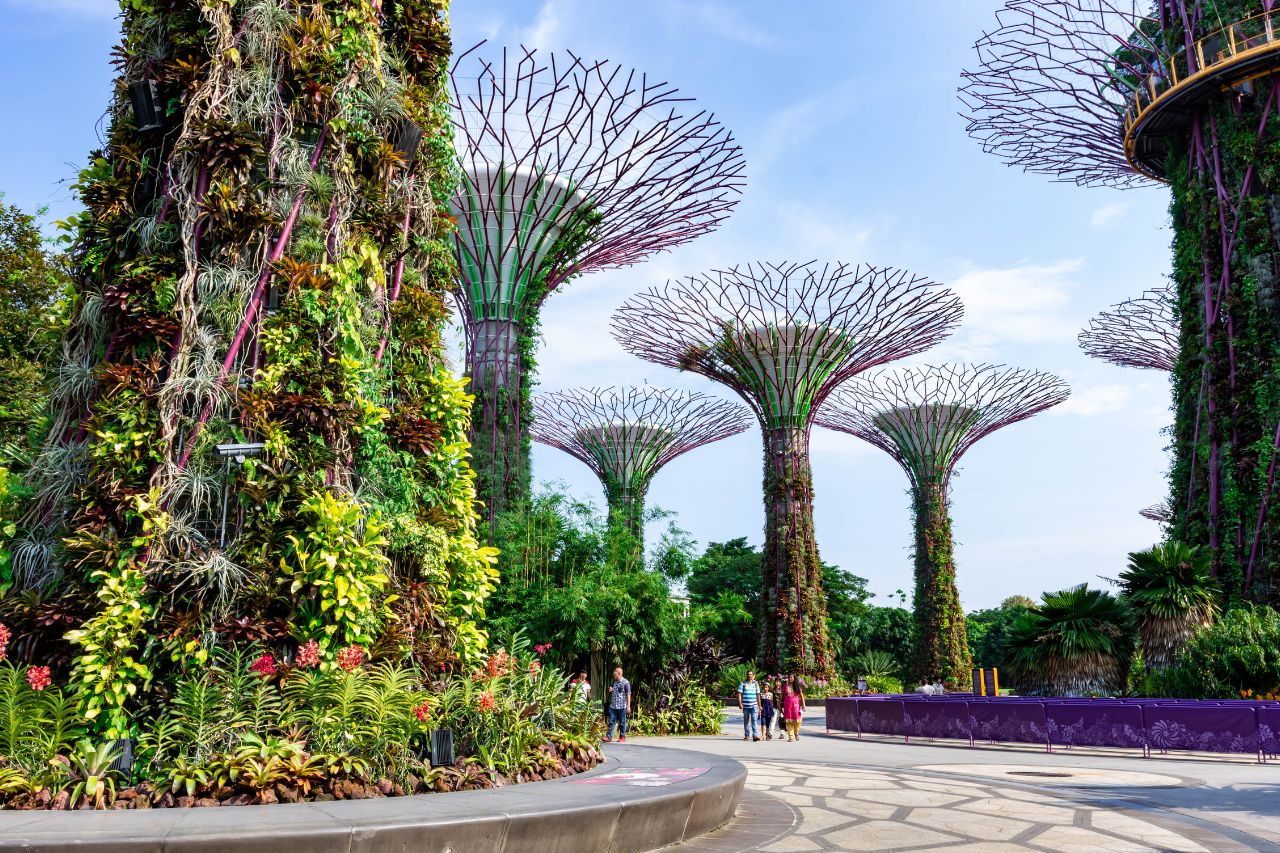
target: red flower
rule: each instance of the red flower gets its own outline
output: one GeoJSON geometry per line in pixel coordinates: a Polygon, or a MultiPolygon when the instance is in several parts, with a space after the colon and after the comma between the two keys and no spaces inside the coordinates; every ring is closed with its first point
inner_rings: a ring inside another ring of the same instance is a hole
{"type": "Polygon", "coordinates": [[[425,723],[428,721],[430,714],[430,709],[428,701],[425,700],[414,709],[414,713],[419,722],[425,723]]]}
{"type": "Polygon", "coordinates": [[[485,691],[480,693],[477,699],[477,707],[480,712],[485,713],[491,712],[496,706],[496,702],[492,692],[485,691]]]}
{"type": "Polygon", "coordinates": [[[534,650],[537,655],[541,656],[553,648],[550,642],[543,644],[535,645],[534,650]]]}
{"type": "Polygon", "coordinates": [[[2,623],[0,623],[0,661],[3,661],[6,657],[6,647],[11,637],[11,631],[2,623]]]}
{"type": "Polygon", "coordinates": [[[336,659],[339,667],[345,671],[353,671],[361,666],[365,660],[365,651],[360,645],[351,645],[337,652],[336,659]]]}
{"type": "Polygon", "coordinates": [[[36,691],[42,691],[51,685],[50,668],[46,666],[32,666],[27,669],[26,678],[31,688],[36,691]]]}
{"type": "Polygon", "coordinates": [[[486,662],[485,672],[488,677],[493,678],[505,675],[510,672],[510,659],[508,654],[504,649],[500,649],[489,657],[486,662]]]}
{"type": "Polygon", "coordinates": [[[273,657],[270,653],[264,653],[251,665],[250,671],[263,677],[268,678],[277,674],[277,668],[276,663],[273,657]]]}
{"type": "Polygon", "coordinates": [[[315,640],[309,640],[299,648],[296,657],[297,666],[304,668],[312,668],[318,665],[320,661],[320,652],[318,644],[315,640]]]}

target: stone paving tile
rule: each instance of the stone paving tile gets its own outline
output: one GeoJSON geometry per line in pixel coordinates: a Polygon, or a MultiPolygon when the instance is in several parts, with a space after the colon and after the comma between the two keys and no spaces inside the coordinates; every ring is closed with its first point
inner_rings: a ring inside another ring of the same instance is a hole
{"type": "Polygon", "coordinates": [[[1011,853],[1025,850],[1040,853],[1164,853],[1203,853],[1241,849],[1237,844],[1203,827],[1176,824],[1168,815],[1144,819],[1145,812],[1125,807],[1107,808],[1104,802],[1084,802],[1057,796],[1057,790],[1007,787],[993,777],[990,784],[971,778],[950,779],[936,771],[926,775],[908,770],[862,770],[801,761],[747,759],[748,781],[739,819],[719,831],[674,848],[682,853],[724,853],[757,849],[769,853],[809,853],[813,851],[946,851],[950,853],[1011,853]]]}

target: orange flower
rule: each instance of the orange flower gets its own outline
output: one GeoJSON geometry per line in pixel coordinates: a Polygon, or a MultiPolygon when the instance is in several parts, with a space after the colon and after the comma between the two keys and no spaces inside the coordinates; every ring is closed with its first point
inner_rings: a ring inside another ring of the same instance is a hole
{"type": "Polygon", "coordinates": [[[493,711],[496,706],[496,702],[492,692],[485,691],[480,693],[477,699],[477,707],[480,712],[485,713],[493,711]]]}

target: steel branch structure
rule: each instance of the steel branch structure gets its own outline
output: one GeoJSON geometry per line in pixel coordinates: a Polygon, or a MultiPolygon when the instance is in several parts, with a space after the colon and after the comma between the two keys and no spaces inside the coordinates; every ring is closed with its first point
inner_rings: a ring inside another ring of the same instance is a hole
{"type": "Polygon", "coordinates": [[[1151,505],[1140,510],[1139,513],[1142,517],[1159,523],[1163,525],[1167,525],[1171,523],[1173,516],[1172,508],[1166,501],[1162,503],[1151,505]]]}
{"type": "Polygon", "coordinates": [[[989,365],[944,365],[884,370],[855,379],[837,388],[818,411],[817,424],[856,436],[889,453],[906,472],[911,484],[915,532],[915,616],[918,632],[913,668],[915,677],[959,687],[968,680],[972,664],[957,587],[950,514],[949,483],[957,462],[972,445],[993,432],[1065,401],[1070,389],[1056,377],[1046,373],[989,365]]]}
{"type": "Polygon", "coordinates": [[[687,242],[718,227],[737,203],[744,183],[743,153],[728,131],[671,86],[609,61],[587,62],[572,54],[540,54],[525,48],[489,58],[479,46],[459,56],[451,73],[461,185],[451,204],[458,226],[456,243],[460,283],[457,295],[468,337],[467,366],[476,400],[473,413],[473,451],[481,495],[491,516],[528,495],[529,481],[528,391],[539,311],[546,297],[574,276],[635,263],[654,253],[687,242]]]}
{"type": "Polygon", "coordinates": [[[1088,327],[1077,336],[1081,349],[1089,356],[1121,366],[1173,372],[1178,354],[1178,327],[1174,309],[1175,295],[1170,288],[1147,291],[1140,297],[1117,304],[1110,311],[1102,312],[1091,319],[1088,327]]]}
{"type": "Polygon", "coordinates": [[[1172,364],[1175,414],[1171,536],[1206,548],[1228,595],[1268,600],[1280,595],[1280,511],[1272,497],[1280,448],[1280,374],[1273,344],[1280,336],[1280,267],[1280,28],[1280,11],[1268,0],[1243,0],[1230,4],[1182,0],[1009,0],[998,14],[999,26],[977,42],[978,66],[964,73],[961,91],[971,135],[1009,164],[1077,183],[1123,187],[1166,182],[1172,191],[1174,314],[1178,318],[1177,355],[1172,364]]]}
{"type": "Polygon", "coordinates": [[[750,414],[742,405],[697,393],[644,386],[640,387],[575,389],[536,394],[532,398],[534,417],[531,429],[533,439],[568,453],[590,467],[600,479],[605,492],[611,520],[624,525],[642,549],[645,497],[653,477],[666,463],[694,449],[745,431],[750,424],[750,414]]]}
{"type": "Polygon", "coordinates": [[[763,432],[765,521],[762,590],[761,646],[765,671],[829,672],[832,664],[812,515],[813,492],[808,444],[815,410],[838,384],[869,368],[927,350],[955,329],[962,313],[961,301],[948,289],[922,277],[892,268],[811,262],[749,264],[674,281],[633,296],[614,314],[614,334],[627,350],[649,361],[701,374],[736,391],[755,412],[763,432]]]}

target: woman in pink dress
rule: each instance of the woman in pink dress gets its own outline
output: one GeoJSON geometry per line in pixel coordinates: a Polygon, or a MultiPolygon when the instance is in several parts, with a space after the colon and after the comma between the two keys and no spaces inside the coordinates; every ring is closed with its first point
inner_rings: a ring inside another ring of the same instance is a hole
{"type": "Polygon", "coordinates": [[[789,741],[796,741],[799,737],[799,731],[805,707],[802,683],[797,675],[783,687],[782,704],[782,710],[784,723],[789,741]]]}

